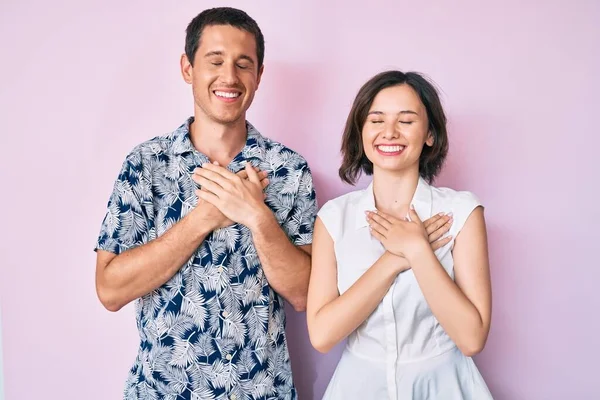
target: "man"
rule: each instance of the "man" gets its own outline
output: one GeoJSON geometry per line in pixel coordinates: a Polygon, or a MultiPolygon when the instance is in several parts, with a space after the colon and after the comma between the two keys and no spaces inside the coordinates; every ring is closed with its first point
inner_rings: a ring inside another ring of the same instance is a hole
{"type": "Polygon", "coordinates": [[[296,399],[297,395],[292,378],[285,332],[284,298],[297,310],[304,310],[310,270],[310,246],[317,207],[310,168],[300,155],[282,145],[262,136],[245,118],[263,74],[264,38],[256,22],[242,11],[230,8],[216,8],[202,11],[187,27],[185,54],[180,58],[183,79],[192,86],[195,114],[171,134],[152,139],[138,146],[127,156],[115,185],[97,243],[97,290],[100,300],[107,309],[116,311],[136,298],[137,323],[141,339],[138,356],[130,372],[125,391],[125,399],[296,399]]]}
{"type": "MultiPolygon", "coordinates": [[[[299,312],[305,309],[310,267],[310,248],[317,206],[310,169],[303,157],[282,145],[262,136],[246,119],[246,113],[258,88],[263,71],[264,38],[256,22],[242,11],[231,8],[214,8],[201,12],[187,27],[185,54],[180,58],[183,79],[192,86],[195,114],[172,133],[152,139],[135,147],[127,157],[114,186],[97,244],[96,286],[99,298],[107,310],[116,311],[136,299],[136,317],[141,340],[137,357],[126,381],[125,399],[296,399],[297,395],[292,376],[285,332],[284,298],[299,312]]],[[[448,230],[447,219],[435,217],[426,222],[431,241],[435,241],[448,230]]],[[[439,239],[439,247],[449,239],[439,239]]]]}

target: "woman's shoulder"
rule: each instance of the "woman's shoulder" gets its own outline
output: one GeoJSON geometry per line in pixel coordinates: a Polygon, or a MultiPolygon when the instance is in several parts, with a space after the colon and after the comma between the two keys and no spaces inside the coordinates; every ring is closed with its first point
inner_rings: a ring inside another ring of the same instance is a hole
{"type": "Polygon", "coordinates": [[[457,234],[462,228],[473,211],[478,207],[483,205],[479,197],[474,192],[467,190],[458,190],[447,187],[436,187],[432,186],[432,214],[439,212],[452,213],[454,222],[451,229],[451,234],[457,234]]]}
{"type": "Polygon", "coordinates": [[[432,201],[435,203],[441,203],[454,208],[462,208],[466,207],[468,208],[476,204],[478,205],[482,204],[479,198],[474,192],[467,190],[457,190],[449,187],[437,186],[431,186],[432,194],[432,201]]]}
{"type": "Polygon", "coordinates": [[[324,203],[317,214],[319,218],[329,232],[334,241],[338,240],[343,236],[345,231],[355,225],[359,215],[361,215],[359,208],[364,205],[366,192],[369,188],[361,190],[355,190],[331,199],[324,203]]]}
{"type": "Polygon", "coordinates": [[[360,189],[352,191],[331,199],[325,202],[321,208],[321,210],[332,210],[336,209],[338,210],[345,209],[349,206],[357,204],[364,194],[366,189],[360,189]]]}

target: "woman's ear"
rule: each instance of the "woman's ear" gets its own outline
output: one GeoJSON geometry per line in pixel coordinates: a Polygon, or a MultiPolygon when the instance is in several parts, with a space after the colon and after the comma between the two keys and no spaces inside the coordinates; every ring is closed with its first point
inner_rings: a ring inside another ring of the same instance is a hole
{"type": "Polygon", "coordinates": [[[432,147],[435,141],[435,138],[432,132],[430,131],[429,130],[427,139],[425,143],[427,146],[432,147]]]}

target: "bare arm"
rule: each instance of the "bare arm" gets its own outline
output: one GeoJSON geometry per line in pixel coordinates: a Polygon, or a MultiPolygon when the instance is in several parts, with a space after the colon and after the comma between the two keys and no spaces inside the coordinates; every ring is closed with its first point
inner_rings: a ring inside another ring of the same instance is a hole
{"type": "MultiPolygon", "coordinates": [[[[124,252],[118,255],[101,249],[97,250],[96,273],[96,291],[101,302],[109,311],[117,311],[130,302],[151,292],[161,286],[174,276],[196,251],[208,234],[218,227],[225,227],[233,223],[211,204],[199,199],[198,204],[188,215],[174,225],[160,237],[147,243],[124,252]]],[[[262,186],[266,186],[266,173],[260,171],[258,175],[262,186]]],[[[246,179],[247,175],[244,171],[237,175],[242,179],[246,179]]]]}
{"type": "Polygon", "coordinates": [[[321,220],[317,218],[314,230],[312,265],[307,308],[307,320],[310,339],[314,348],[321,352],[327,352],[356,329],[367,319],[380,303],[399,273],[409,267],[407,261],[388,252],[384,253],[344,294],[340,296],[337,287],[337,264],[334,249],[334,242],[321,220]]]}
{"type": "Polygon", "coordinates": [[[254,243],[265,274],[271,287],[291,304],[296,311],[305,311],[306,303],[311,262],[311,245],[297,246],[292,244],[268,207],[264,207],[255,225],[251,227],[254,243]]]}
{"type": "MultiPolygon", "coordinates": [[[[252,233],[254,243],[265,274],[269,283],[274,290],[283,297],[298,311],[303,311],[306,306],[306,301],[310,271],[310,245],[304,246],[295,246],[290,240],[264,201],[264,197],[259,182],[259,177],[248,162],[246,169],[248,180],[241,180],[229,171],[219,166],[208,164],[204,164],[202,168],[196,170],[194,178],[206,191],[199,194],[202,199],[212,204],[232,220],[247,226],[252,233]]],[[[300,220],[309,217],[311,210],[297,209],[300,220]]]]}
{"type": "MultiPolygon", "coordinates": [[[[312,266],[309,289],[307,311],[307,319],[311,343],[318,350],[322,352],[328,351],[361,325],[372,313],[380,303],[399,273],[409,268],[408,260],[386,251],[341,297],[338,292],[337,267],[333,240],[320,218],[316,219],[314,231],[312,266]]],[[[424,225],[432,249],[435,250],[445,245],[452,238],[443,236],[450,228],[452,220],[448,215],[438,214],[425,221],[424,225]]]]}
{"type": "Polygon", "coordinates": [[[453,253],[456,284],[449,276],[431,250],[424,246],[412,256],[407,255],[419,285],[433,313],[447,333],[466,356],[473,356],[483,349],[489,333],[491,317],[491,288],[486,230],[483,209],[478,206],[472,213],[456,239],[453,253]]]}
{"type": "Polygon", "coordinates": [[[207,235],[212,229],[200,213],[197,208],[176,224],[160,237],[148,243],[124,252],[118,255],[104,250],[98,250],[97,254],[96,275],[96,287],[98,296],[103,305],[110,311],[117,311],[134,299],[141,297],[163,285],[186,263],[207,235]]]}

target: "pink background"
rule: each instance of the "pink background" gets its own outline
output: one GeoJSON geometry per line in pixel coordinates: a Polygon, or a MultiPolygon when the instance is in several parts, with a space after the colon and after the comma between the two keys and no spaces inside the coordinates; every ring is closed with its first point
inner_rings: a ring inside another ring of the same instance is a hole
{"type": "MultiPolygon", "coordinates": [[[[476,360],[496,399],[590,399],[597,394],[599,345],[600,267],[597,259],[599,211],[595,186],[599,183],[597,162],[600,71],[600,2],[596,1],[446,1],[299,1],[231,1],[226,4],[244,8],[258,21],[266,37],[266,71],[248,118],[264,133],[303,153],[314,171],[320,204],[351,189],[337,180],[341,130],[355,92],[371,75],[388,68],[424,71],[443,89],[443,99],[450,119],[451,155],[439,184],[474,191],[487,206],[494,294],[493,325],[487,347],[476,360]]],[[[135,144],[178,127],[192,111],[191,89],[180,79],[178,61],[183,48],[185,24],[204,7],[225,4],[213,1],[76,1],[2,0],[0,7],[0,91],[2,254],[0,277],[6,399],[118,399],[138,345],[132,305],[115,314],[104,310],[94,294],[94,244],[111,188],[124,156],[135,144]]],[[[288,329],[296,379],[302,399],[320,399],[341,349],[322,356],[309,347],[304,315],[290,312],[288,329]]]]}

